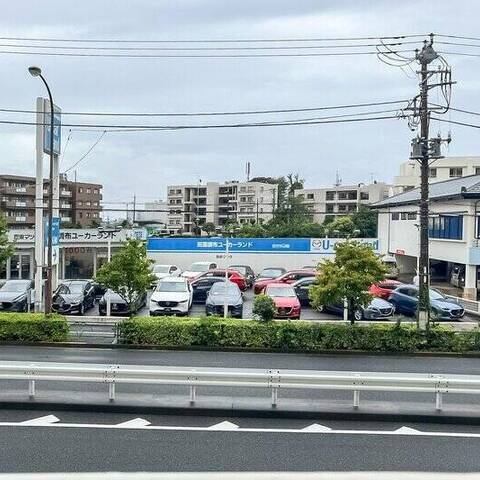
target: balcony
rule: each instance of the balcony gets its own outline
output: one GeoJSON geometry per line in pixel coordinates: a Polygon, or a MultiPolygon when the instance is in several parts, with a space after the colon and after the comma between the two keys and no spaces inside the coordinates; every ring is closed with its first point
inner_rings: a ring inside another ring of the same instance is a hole
{"type": "Polygon", "coordinates": [[[15,222],[25,222],[27,221],[27,217],[25,216],[18,216],[16,217],[15,218],[15,222]]]}
{"type": "Polygon", "coordinates": [[[61,203],[60,206],[61,209],[71,209],[72,207],[73,206],[69,203],[61,203]]]}
{"type": "Polygon", "coordinates": [[[71,217],[67,216],[62,216],[61,218],[61,222],[70,223],[71,223],[72,220],[71,217]]]}
{"type": "MultiPolygon", "coordinates": [[[[72,197],[72,192],[70,190],[66,190],[62,189],[60,193],[61,196],[68,197],[72,197]]],[[[48,192],[44,190],[44,194],[48,193],[48,192]]]]}

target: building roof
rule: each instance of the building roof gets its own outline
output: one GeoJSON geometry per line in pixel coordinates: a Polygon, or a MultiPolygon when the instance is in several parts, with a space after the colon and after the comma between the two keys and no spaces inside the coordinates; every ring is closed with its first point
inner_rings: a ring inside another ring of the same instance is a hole
{"type": "MultiPolygon", "coordinates": [[[[480,198],[480,175],[472,175],[429,184],[429,200],[435,200],[452,197],[473,198],[480,198]]],[[[395,195],[370,205],[374,208],[378,207],[411,204],[418,204],[420,200],[420,187],[395,195]]]]}

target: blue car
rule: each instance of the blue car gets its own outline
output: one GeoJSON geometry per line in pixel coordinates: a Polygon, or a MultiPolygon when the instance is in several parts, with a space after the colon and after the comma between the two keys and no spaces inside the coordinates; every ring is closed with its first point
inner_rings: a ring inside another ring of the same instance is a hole
{"type": "MultiPolygon", "coordinates": [[[[455,300],[448,298],[436,290],[430,288],[430,301],[432,318],[435,320],[454,320],[461,319],[465,313],[463,306],[455,300]]],[[[417,285],[403,285],[392,291],[388,299],[396,308],[396,312],[409,316],[415,316],[417,311],[419,290],[417,285]]]]}

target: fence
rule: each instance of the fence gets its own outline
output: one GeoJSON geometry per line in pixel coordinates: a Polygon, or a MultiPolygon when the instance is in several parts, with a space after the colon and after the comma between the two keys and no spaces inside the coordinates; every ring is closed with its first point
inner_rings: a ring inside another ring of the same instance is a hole
{"type": "Polygon", "coordinates": [[[36,382],[46,381],[100,383],[108,385],[109,401],[114,402],[116,397],[115,387],[122,384],[151,385],[182,385],[189,388],[191,404],[195,403],[198,388],[207,387],[249,388],[254,387],[270,390],[272,407],[277,406],[279,390],[284,389],[317,390],[340,390],[353,392],[353,407],[358,408],[360,404],[360,395],[361,391],[428,393],[435,394],[435,410],[442,410],[443,393],[480,394],[480,376],[468,375],[453,375],[406,373],[316,371],[306,370],[276,370],[213,368],[167,367],[41,362],[37,363],[6,361],[0,363],[0,380],[24,380],[28,382],[28,392],[31,399],[35,397],[36,382]]]}

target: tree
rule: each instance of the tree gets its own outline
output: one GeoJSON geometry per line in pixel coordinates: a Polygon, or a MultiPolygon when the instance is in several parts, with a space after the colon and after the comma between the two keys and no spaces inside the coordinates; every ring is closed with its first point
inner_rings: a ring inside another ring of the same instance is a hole
{"type": "Polygon", "coordinates": [[[372,238],[377,236],[378,213],[374,211],[369,207],[365,205],[359,205],[358,209],[351,217],[356,230],[357,228],[360,232],[360,236],[365,238],[372,237],[372,238]]]}
{"type": "Polygon", "coordinates": [[[8,229],[6,219],[4,215],[0,213],[0,265],[3,265],[7,260],[9,258],[13,255],[14,251],[14,246],[9,242],[8,237],[8,229]]]}
{"type": "Polygon", "coordinates": [[[122,246],[118,252],[113,255],[111,261],[102,265],[102,267],[97,271],[96,281],[120,295],[126,302],[130,315],[133,314],[133,305],[136,299],[145,293],[156,279],[151,270],[152,261],[147,258],[146,247],[140,240],[132,239],[128,239],[122,246]]]}
{"type": "Polygon", "coordinates": [[[349,316],[353,325],[355,317],[360,319],[362,306],[368,305],[372,297],[368,292],[371,285],[380,281],[384,278],[388,269],[370,246],[353,241],[348,241],[336,244],[334,260],[324,260],[319,264],[318,269],[317,281],[310,289],[310,297],[314,308],[320,308],[324,305],[329,305],[341,303],[346,299],[349,316]]]}
{"type": "Polygon", "coordinates": [[[274,300],[270,297],[264,294],[258,294],[254,299],[252,312],[255,318],[258,318],[259,320],[264,322],[271,321],[274,317],[276,310],[275,304],[274,300]]]}
{"type": "Polygon", "coordinates": [[[202,227],[202,229],[208,234],[206,235],[210,235],[216,231],[216,227],[214,223],[210,222],[206,222],[202,227]]]}
{"type": "Polygon", "coordinates": [[[343,217],[338,217],[334,220],[328,223],[328,226],[325,226],[329,236],[339,238],[344,238],[353,236],[356,229],[355,225],[350,216],[341,216],[343,217]]]}

